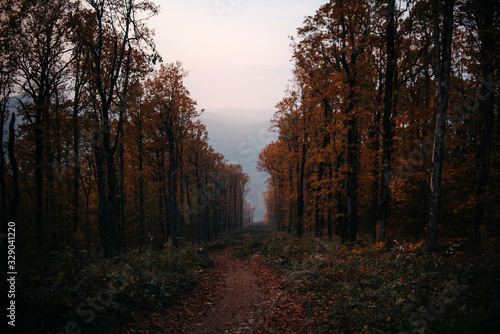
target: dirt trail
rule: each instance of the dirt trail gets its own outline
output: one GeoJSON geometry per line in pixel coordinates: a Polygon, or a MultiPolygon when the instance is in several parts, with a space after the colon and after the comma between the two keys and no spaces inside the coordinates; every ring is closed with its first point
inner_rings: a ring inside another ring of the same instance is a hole
{"type": "Polygon", "coordinates": [[[283,289],[280,277],[266,266],[263,259],[256,255],[247,260],[241,260],[234,257],[235,248],[228,248],[210,255],[215,266],[209,268],[202,274],[200,283],[191,296],[187,297],[181,304],[158,312],[144,313],[137,315],[133,322],[128,324],[127,328],[122,328],[122,333],[218,334],[229,333],[237,334],[254,333],[312,333],[317,332],[312,325],[313,321],[305,314],[298,296],[290,293],[283,289]]]}
{"type": "Polygon", "coordinates": [[[217,284],[208,302],[205,303],[207,310],[198,317],[191,319],[191,323],[187,325],[187,332],[196,334],[227,333],[251,333],[256,319],[256,310],[260,305],[263,294],[257,283],[257,278],[250,268],[248,264],[233,257],[234,250],[228,249],[212,256],[214,264],[214,268],[221,284],[217,284]]]}
{"type": "Polygon", "coordinates": [[[199,286],[180,304],[167,309],[163,312],[143,313],[137,316],[131,324],[122,329],[122,333],[141,333],[210,334],[233,333],[254,333],[253,328],[260,323],[262,313],[259,309],[264,295],[258,283],[259,279],[252,269],[249,261],[239,260],[233,256],[235,248],[228,248],[210,255],[215,266],[209,268],[202,274],[199,286]]]}

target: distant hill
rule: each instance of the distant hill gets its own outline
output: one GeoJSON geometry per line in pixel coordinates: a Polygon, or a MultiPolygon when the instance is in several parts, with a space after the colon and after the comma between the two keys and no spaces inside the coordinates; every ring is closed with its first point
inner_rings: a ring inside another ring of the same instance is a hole
{"type": "Polygon", "coordinates": [[[246,198],[250,201],[255,208],[254,218],[255,222],[261,219],[266,209],[262,199],[262,194],[266,189],[266,185],[267,173],[257,172],[256,167],[259,153],[267,144],[276,139],[277,134],[268,131],[273,111],[267,110],[215,109],[203,113],[199,119],[207,126],[209,138],[209,142],[216,152],[222,153],[229,163],[241,165],[244,172],[250,176],[249,191],[246,198]]]}

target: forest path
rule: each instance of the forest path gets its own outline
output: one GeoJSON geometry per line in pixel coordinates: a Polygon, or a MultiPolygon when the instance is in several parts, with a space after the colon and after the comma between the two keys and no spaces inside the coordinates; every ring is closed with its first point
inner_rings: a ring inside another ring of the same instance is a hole
{"type": "Polygon", "coordinates": [[[281,279],[277,274],[266,266],[262,257],[255,255],[247,259],[238,259],[233,255],[238,249],[231,247],[210,254],[214,265],[203,272],[199,285],[192,294],[179,304],[162,312],[155,312],[139,315],[127,329],[123,328],[123,333],[157,333],[214,334],[231,333],[235,334],[254,333],[311,333],[316,332],[311,328],[312,320],[307,317],[296,296],[292,295],[282,288],[281,279]]]}
{"type": "Polygon", "coordinates": [[[184,307],[189,308],[193,302],[202,302],[197,306],[205,305],[185,320],[182,328],[178,328],[175,332],[180,333],[206,334],[217,333],[250,333],[258,315],[255,311],[261,306],[260,302],[263,298],[263,292],[258,285],[258,280],[247,262],[234,258],[235,249],[229,248],[212,255],[213,267],[208,270],[201,285],[201,300],[188,300],[184,307]]]}

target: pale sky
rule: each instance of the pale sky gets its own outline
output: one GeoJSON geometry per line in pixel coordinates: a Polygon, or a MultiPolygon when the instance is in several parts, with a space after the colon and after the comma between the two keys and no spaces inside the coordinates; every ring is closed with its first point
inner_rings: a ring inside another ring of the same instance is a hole
{"type": "Polygon", "coordinates": [[[272,109],[283,97],[292,70],[290,40],[289,36],[296,36],[296,29],[303,24],[305,16],[312,15],[327,0],[163,0],[153,0],[162,7],[159,15],[151,19],[148,25],[156,31],[155,41],[164,61],[168,63],[180,60],[189,74],[184,83],[200,107],[209,110],[216,108],[272,109]]]}

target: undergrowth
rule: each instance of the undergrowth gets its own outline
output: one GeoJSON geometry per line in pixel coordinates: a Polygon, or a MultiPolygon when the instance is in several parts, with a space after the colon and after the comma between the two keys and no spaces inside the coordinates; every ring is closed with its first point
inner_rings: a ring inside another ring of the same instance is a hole
{"type": "Polygon", "coordinates": [[[177,248],[170,247],[161,251],[150,249],[129,252],[111,259],[102,258],[97,251],[75,250],[50,254],[21,267],[16,281],[16,304],[23,333],[93,333],[114,321],[133,319],[135,312],[158,312],[162,307],[174,304],[196,285],[202,272],[211,262],[206,251],[215,252],[228,247],[233,247],[238,258],[259,256],[280,275],[282,287],[298,297],[303,307],[316,322],[315,329],[325,333],[496,333],[499,327],[500,303],[499,293],[500,277],[498,242],[494,239],[488,239],[481,251],[472,253],[462,250],[459,244],[463,241],[442,242],[443,252],[434,255],[426,254],[422,242],[418,243],[392,241],[391,245],[371,242],[367,237],[347,246],[331,243],[306,235],[300,239],[263,225],[252,225],[224,233],[205,245],[187,245],[177,248]]]}
{"type": "Polygon", "coordinates": [[[207,249],[214,251],[227,248],[228,247],[234,247],[239,248],[245,246],[254,242],[258,242],[266,238],[273,230],[266,225],[258,224],[247,225],[247,226],[234,229],[221,234],[211,241],[206,244],[207,249]]]}
{"type": "Polygon", "coordinates": [[[353,333],[497,333],[499,326],[500,304],[499,293],[500,275],[498,243],[495,239],[488,240],[488,246],[480,252],[470,253],[462,250],[457,240],[442,243],[442,253],[432,255],[425,252],[423,242],[416,243],[392,241],[390,246],[383,243],[374,243],[366,237],[350,245],[340,245],[319,240],[307,235],[300,239],[283,232],[277,232],[262,226],[246,246],[238,249],[236,253],[237,257],[261,256],[266,259],[266,263],[281,275],[283,287],[301,296],[304,306],[317,320],[317,327],[326,333],[346,332],[353,333]]]}
{"type": "Polygon", "coordinates": [[[135,311],[158,310],[158,306],[168,306],[174,304],[188,291],[192,290],[204,268],[211,265],[211,260],[205,252],[199,250],[199,245],[187,245],[176,249],[172,247],[160,251],[147,248],[141,252],[131,251],[110,259],[103,258],[97,250],[91,251],[84,250],[76,251],[70,249],[62,253],[53,253],[20,268],[17,284],[17,289],[20,293],[17,298],[19,316],[22,320],[18,327],[25,333],[63,333],[67,332],[76,333],[94,332],[104,324],[121,319],[129,319],[135,311]]]}

